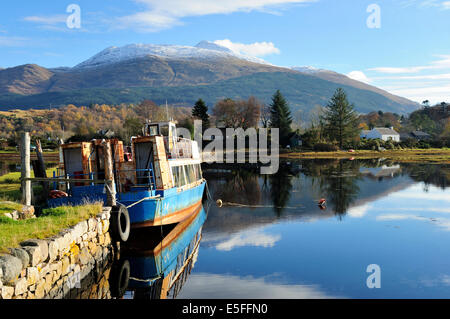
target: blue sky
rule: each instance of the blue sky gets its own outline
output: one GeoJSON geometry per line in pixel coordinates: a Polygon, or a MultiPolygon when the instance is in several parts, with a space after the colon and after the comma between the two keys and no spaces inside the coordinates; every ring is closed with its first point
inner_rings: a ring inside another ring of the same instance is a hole
{"type": "Polygon", "coordinates": [[[420,102],[427,99],[433,102],[450,101],[450,1],[444,0],[237,0],[115,0],[93,1],[84,0],[52,1],[48,0],[32,1],[2,1],[0,13],[0,67],[9,67],[29,63],[35,63],[45,67],[74,66],[109,46],[119,46],[135,43],[194,45],[202,40],[221,41],[235,51],[256,56],[276,65],[285,66],[309,66],[333,70],[420,102]],[[71,15],[65,11],[70,4],[77,4],[81,9],[81,28],[68,29],[67,18],[71,15]],[[374,4],[378,6],[380,19],[373,20],[374,12],[367,9],[374,4]],[[378,22],[379,28],[368,28],[368,20],[378,22]]]}

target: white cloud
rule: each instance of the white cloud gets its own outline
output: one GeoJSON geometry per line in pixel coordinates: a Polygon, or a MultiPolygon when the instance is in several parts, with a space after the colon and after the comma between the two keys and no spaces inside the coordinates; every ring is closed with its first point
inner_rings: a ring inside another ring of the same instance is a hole
{"type": "Polygon", "coordinates": [[[425,70],[449,69],[450,69],[450,55],[435,55],[440,59],[432,62],[428,65],[424,66],[399,67],[382,67],[372,68],[368,70],[373,71],[380,73],[391,74],[405,74],[418,73],[425,70]]]}
{"type": "Polygon", "coordinates": [[[450,73],[445,73],[443,74],[421,75],[413,76],[401,76],[381,77],[377,77],[373,79],[380,80],[386,80],[384,79],[393,80],[446,80],[450,79],[450,73]]]}
{"type": "Polygon", "coordinates": [[[273,235],[264,233],[263,230],[257,229],[248,231],[247,231],[233,235],[226,240],[216,245],[216,249],[222,251],[230,251],[237,247],[251,246],[258,247],[272,247],[281,239],[281,235],[273,235]]]}
{"type": "Polygon", "coordinates": [[[405,7],[406,7],[417,4],[419,7],[430,8],[439,8],[443,10],[447,10],[450,9],[450,1],[434,0],[405,0],[400,4],[405,7]]]}
{"type": "Polygon", "coordinates": [[[250,298],[255,299],[322,299],[341,298],[338,296],[330,296],[317,285],[302,285],[298,284],[292,285],[288,285],[281,283],[276,283],[272,277],[252,278],[254,277],[242,277],[230,275],[200,273],[198,274],[191,274],[183,289],[178,297],[181,299],[206,299],[210,298],[219,299],[246,299],[250,298]]]}
{"type": "Polygon", "coordinates": [[[353,71],[349,73],[348,72],[347,76],[352,79],[362,82],[366,83],[370,83],[371,81],[366,75],[364,72],[360,71],[353,71]]]}
{"type": "Polygon", "coordinates": [[[353,207],[348,210],[347,215],[354,218],[361,218],[365,216],[370,209],[372,207],[366,203],[365,205],[353,207]]]}
{"type": "Polygon", "coordinates": [[[29,22],[30,22],[47,25],[54,25],[62,23],[64,23],[68,20],[66,15],[54,15],[52,16],[29,16],[24,18],[23,20],[29,22]]]}
{"type": "Polygon", "coordinates": [[[16,37],[0,36],[0,47],[18,47],[23,46],[28,44],[29,39],[22,37],[16,37]]]}
{"type": "Polygon", "coordinates": [[[318,1],[316,0],[223,0],[219,1],[197,0],[163,0],[133,0],[148,7],[145,10],[137,13],[119,18],[119,28],[133,28],[143,32],[153,32],[158,31],[182,24],[182,19],[186,17],[190,17],[217,14],[229,14],[235,12],[250,12],[256,10],[268,13],[270,9],[280,8],[288,4],[297,4],[318,1]]]}
{"type": "Polygon", "coordinates": [[[216,44],[225,47],[229,49],[235,53],[240,54],[257,57],[260,57],[272,54],[280,54],[280,50],[271,42],[257,42],[250,44],[235,43],[227,39],[222,40],[217,40],[213,42],[216,44]]]}
{"type": "Polygon", "coordinates": [[[450,55],[435,55],[435,60],[425,65],[405,67],[378,67],[366,70],[384,74],[381,76],[370,76],[372,83],[394,94],[406,97],[419,103],[424,100],[430,100],[431,103],[437,103],[450,100],[450,73],[447,72],[450,70],[450,55]]]}

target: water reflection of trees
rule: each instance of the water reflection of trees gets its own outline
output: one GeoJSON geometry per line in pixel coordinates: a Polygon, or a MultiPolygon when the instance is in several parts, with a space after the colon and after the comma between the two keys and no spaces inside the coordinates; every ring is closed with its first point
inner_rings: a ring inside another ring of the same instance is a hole
{"type": "Polygon", "coordinates": [[[270,197],[274,207],[274,211],[278,217],[282,217],[281,216],[291,197],[291,193],[293,186],[293,179],[295,174],[292,170],[292,166],[285,164],[281,165],[277,173],[272,175],[267,176],[270,183],[270,197]]]}
{"type": "Polygon", "coordinates": [[[256,171],[240,169],[227,174],[220,174],[225,181],[220,187],[215,189],[213,197],[222,199],[223,202],[237,203],[245,205],[258,205],[261,201],[261,189],[258,180],[259,176],[256,171]]]}
{"type": "Polygon", "coordinates": [[[402,164],[402,168],[404,173],[408,175],[415,181],[419,182],[423,182],[427,187],[431,185],[438,187],[444,190],[445,189],[450,186],[450,165],[422,164],[402,164]]]}
{"type": "Polygon", "coordinates": [[[314,184],[318,184],[320,192],[327,201],[327,206],[333,209],[333,212],[341,218],[346,214],[350,206],[357,198],[359,191],[358,181],[361,180],[360,168],[361,164],[357,161],[341,160],[322,160],[318,161],[305,161],[303,164],[303,173],[307,176],[311,177],[314,184]]]}
{"type": "Polygon", "coordinates": [[[256,209],[266,205],[272,205],[276,216],[280,217],[291,201],[295,178],[300,178],[300,173],[308,178],[309,191],[316,201],[322,197],[327,200],[327,207],[333,211],[339,218],[343,217],[359,197],[361,183],[368,179],[377,180],[382,183],[385,179],[392,179],[406,175],[418,182],[423,182],[427,185],[434,185],[445,189],[450,183],[450,166],[446,165],[418,164],[397,164],[391,161],[380,159],[354,160],[323,159],[281,162],[278,172],[272,175],[261,176],[258,169],[251,170],[245,169],[233,170],[229,173],[216,176],[221,182],[217,185],[217,180],[214,181],[214,198],[220,198],[225,202],[247,205],[251,208],[256,209]]]}

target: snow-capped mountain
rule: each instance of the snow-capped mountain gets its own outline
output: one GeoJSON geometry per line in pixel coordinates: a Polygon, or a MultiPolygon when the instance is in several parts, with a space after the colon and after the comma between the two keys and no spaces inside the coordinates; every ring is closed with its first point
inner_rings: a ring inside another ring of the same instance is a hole
{"type": "Polygon", "coordinates": [[[291,67],[291,69],[297,71],[308,74],[315,74],[324,72],[333,73],[334,73],[333,71],[322,69],[317,68],[310,66],[293,66],[295,67],[291,67]]]}
{"type": "Polygon", "coordinates": [[[208,41],[202,41],[194,47],[190,46],[170,45],[140,44],[132,44],[121,47],[110,47],[102,51],[91,58],[75,66],[75,69],[90,68],[102,66],[148,56],[155,56],[167,59],[190,59],[209,60],[229,58],[237,58],[260,64],[269,64],[261,59],[247,56],[234,52],[227,48],[208,41]]]}

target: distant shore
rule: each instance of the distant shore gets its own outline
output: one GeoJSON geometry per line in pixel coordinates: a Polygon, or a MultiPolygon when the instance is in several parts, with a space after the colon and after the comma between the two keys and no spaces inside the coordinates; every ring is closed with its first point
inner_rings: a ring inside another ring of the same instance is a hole
{"type": "Polygon", "coordinates": [[[383,158],[407,162],[441,163],[450,164],[450,149],[444,148],[446,149],[416,149],[394,150],[379,151],[361,150],[353,152],[344,151],[330,152],[319,152],[307,151],[303,152],[295,151],[280,151],[280,158],[287,159],[360,159],[383,158]]]}
{"type": "MultiPolygon", "coordinates": [[[[347,151],[327,152],[301,151],[280,150],[279,158],[284,159],[360,159],[383,158],[402,161],[403,162],[410,162],[443,163],[450,164],[450,148],[444,148],[442,149],[415,149],[393,150],[378,151],[366,150],[358,150],[352,153],[347,151]]],[[[0,160],[9,161],[20,161],[20,153],[16,152],[10,152],[0,151],[0,160]]],[[[59,157],[59,152],[45,152],[43,157],[47,160],[52,161],[58,161],[59,157]]],[[[36,159],[36,154],[31,152],[32,159],[36,159]]]]}

